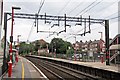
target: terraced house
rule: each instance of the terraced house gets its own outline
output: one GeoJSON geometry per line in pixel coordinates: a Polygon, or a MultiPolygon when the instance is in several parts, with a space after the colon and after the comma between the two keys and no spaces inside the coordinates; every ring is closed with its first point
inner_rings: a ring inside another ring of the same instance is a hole
{"type": "MultiPolygon", "coordinates": [[[[84,42],[81,40],[79,43],[77,42],[75,44],[76,44],[74,47],[77,47],[77,50],[81,50],[81,53],[84,53],[84,54],[89,56],[99,57],[101,55],[101,53],[103,53],[104,52],[104,48],[105,48],[105,42],[101,39],[100,40],[94,40],[94,41],[92,41],[90,40],[90,41],[86,41],[84,42]],[[77,46],[76,45],[77,45],[77,46]],[[78,45],[79,45],[79,46],[78,45]],[[78,49],[79,48],[79,49],[78,49]],[[86,53],[86,54],[85,53],[86,53]]],[[[74,48],[75,49],[75,48],[74,48]]]]}

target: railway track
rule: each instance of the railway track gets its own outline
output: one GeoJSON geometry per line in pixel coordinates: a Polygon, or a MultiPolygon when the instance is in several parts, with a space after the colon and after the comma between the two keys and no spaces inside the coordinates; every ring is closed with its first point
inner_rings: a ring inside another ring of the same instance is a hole
{"type": "Polygon", "coordinates": [[[97,77],[86,74],[83,73],[73,69],[63,66],[57,64],[44,60],[38,59],[40,58],[26,57],[28,59],[36,65],[48,78],[49,79],[51,80],[55,79],[60,80],[104,80],[102,79],[101,79],[97,77]]]}

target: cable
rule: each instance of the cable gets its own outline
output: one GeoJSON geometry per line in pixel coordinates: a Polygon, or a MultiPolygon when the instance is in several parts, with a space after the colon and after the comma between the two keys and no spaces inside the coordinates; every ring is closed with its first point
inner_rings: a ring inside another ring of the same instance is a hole
{"type": "MultiPolygon", "coordinates": [[[[86,12],[90,10],[94,7],[101,3],[103,0],[100,1],[96,4],[84,12],[82,15],[86,13],[86,12]]],[[[79,31],[80,33],[84,28],[79,31]]],[[[89,6],[93,4],[94,3],[90,4],[89,6]]],[[[96,1],[95,0],[95,2],[96,2],[96,1]]],[[[86,8],[85,7],[85,9],[86,9],[86,8]]],[[[77,33],[78,33],[78,32],[77,31],[77,33]]]]}
{"type": "Polygon", "coordinates": [[[76,9],[82,5],[82,3],[85,3],[83,2],[79,4],[71,10],[68,14],[70,14],[76,9]]]}
{"type": "MultiPolygon", "coordinates": [[[[74,16],[76,16],[84,11],[94,4],[97,0],[96,0],[90,4],[85,8],[77,14],[74,16]]],[[[100,2],[97,3],[97,4],[90,8],[91,9],[95,6],[99,4],[100,2]]],[[[101,0],[101,1],[102,1],[103,0],[101,0]]]]}
{"type": "Polygon", "coordinates": [[[33,29],[34,25],[34,22],[33,24],[30,31],[28,36],[27,41],[28,42],[33,29]]]}
{"type": "MultiPolygon", "coordinates": [[[[80,12],[79,15],[81,13],[94,4],[97,0],[96,0],[93,2],[80,12]]],[[[63,10],[65,8],[60,9],[63,10]]],[[[67,3],[65,6],[68,5],[67,3]]],[[[71,1],[72,0],[70,0],[70,1],[71,1]]],[[[60,13],[60,12],[59,11],[59,13],[60,13]]],[[[78,14],[77,13],[77,15],[78,15],[78,14]]]]}
{"type": "MultiPolygon", "coordinates": [[[[72,0],[69,0],[64,6],[57,14],[58,15],[65,9],[70,2],[72,0]]],[[[55,31],[58,29],[59,29],[58,27],[55,31]]],[[[52,21],[51,22],[52,24],[52,21]]],[[[53,35],[54,35],[54,34],[53,33],[53,35]]],[[[50,38],[50,35],[49,36],[50,38]]],[[[48,36],[47,37],[48,39],[48,36]]]]}
{"type": "Polygon", "coordinates": [[[102,13],[102,11],[107,9],[109,7],[116,3],[118,0],[116,0],[116,1],[105,7],[100,9],[99,11],[101,11],[102,13]]]}
{"type": "MultiPolygon", "coordinates": [[[[92,31],[98,29],[100,27],[95,28],[91,29],[92,31]]],[[[73,36],[71,36],[65,39],[68,39],[75,36],[75,35],[78,35],[76,34],[73,36]]],[[[84,28],[79,31],[80,33],[84,28]]],[[[87,27],[88,27],[88,26],[87,25],[87,27]]]]}
{"type": "Polygon", "coordinates": [[[116,14],[120,12],[119,10],[118,12],[116,12],[104,18],[109,18],[111,16],[116,14]]]}
{"type": "Polygon", "coordinates": [[[97,0],[96,0],[93,2],[80,12],[81,13],[88,8],[94,4],[97,0]]]}
{"type": "Polygon", "coordinates": [[[38,10],[38,14],[40,12],[40,8],[42,4],[42,0],[41,1],[39,5],[40,5],[40,6],[38,10]]]}
{"type": "MultiPolygon", "coordinates": [[[[64,6],[57,14],[58,15],[65,9],[70,2],[72,0],[69,0],[64,6]]],[[[51,20],[51,22],[52,22],[52,21],[51,20]]]]}
{"type": "Polygon", "coordinates": [[[96,0],[93,2],[85,8],[82,10],[77,14],[75,16],[79,15],[81,13],[94,4],[97,0],[96,0]]]}
{"type": "MultiPolygon", "coordinates": [[[[45,1],[45,0],[42,2],[42,0],[41,0],[39,9],[37,14],[39,14],[45,1]]],[[[28,36],[27,41],[28,42],[33,29],[33,28],[35,21],[34,21],[30,31],[28,36]]]]}
{"type": "Polygon", "coordinates": [[[40,4],[41,4],[39,8],[38,13],[39,14],[45,1],[45,0],[42,2],[42,0],[41,0],[40,4]]]}
{"type": "Polygon", "coordinates": [[[64,6],[57,14],[59,15],[67,6],[70,2],[72,0],[68,0],[67,4],[65,5],[64,6]]]}
{"type": "MultiPolygon", "coordinates": [[[[80,6],[81,6],[81,5],[83,2],[79,4],[68,13],[69,14],[80,6]]],[[[56,30],[59,29],[58,27],[56,30]]],[[[62,24],[62,26],[63,26],[63,25],[62,24]]]]}
{"type": "MultiPolygon", "coordinates": [[[[104,1],[102,0],[95,5],[91,7],[91,8],[84,12],[82,15],[85,14],[85,13],[100,3],[101,3],[101,1],[104,1]]],[[[117,17],[114,17],[109,19],[116,19],[116,18],[119,18],[120,16],[117,17]]],[[[84,28],[79,31],[80,32],[85,29],[84,28]]],[[[97,28],[95,28],[91,30],[96,30],[97,28]]],[[[111,15],[113,15],[119,12],[117,12],[111,15]]],[[[113,5],[115,2],[112,4],[113,5]]],[[[72,37],[74,37],[73,35],[72,37]]],[[[69,38],[71,38],[69,37],[69,38]]],[[[120,11],[119,11],[120,12],[120,11]]],[[[68,39],[68,38],[67,39],[68,39]]]]}
{"type": "MultiPolygon", "coordinates": [[[[85,14],[88,11],[100,3],[101,3],[101,1],[104,1],[102,0],[90,8],[81,15],[85,14]]],[[[119,17],[115,17],[110,19],[115,19],[119,17]]],[[[95,30],[96,28],[91,30],[95,30]]],[[[84,29],[80,30],[80,32],[84,29]]],[[[112,4],[113,5],[114,3],[112,4]]],[[[113,14],[112,14],[113,15],[113,14]]],[[[120,17],[120,16],[119,16],[120,17]]]]}
{"type": "Polygon", "coordinates": [[[116,19],[120,17],[120,16],[116,16],[118,17],[109,18],[109,20],[116,19]]]}
{"type": "Polygon", "coordinates": [[[102,2],[104,0],[99,1],[97,4],[96,4],[87,10],[85,12],[80,15],[82,15],[89,11],[96,6],[102,2]]]}
{"type": "Polygon", "coordinates": [[[101,9],[100,8],[100,12],[102,10],[104,10],[113,5],[116,3],[118,3],[118,0],[114,1],[116,2],[113,2],[109,5],[101,9]]]}
{"type": "MultiPolygon", "coordinates": [[[[98,0],[95,1],[89,5],[84,9],[79,14],[82,13],[82,15],[84,14],[102,2],[103,0],[99,1],[97,4],[94,5],[93,4],[98,0]],[[85,11],[84,13],[82,13],[83,11],[85,11]],[[90,7],[91,5],[92,7],[90,7]],[[92,5],[93,5],[93,6],[92,5]],[[89,8],[90,7],[90,8],[89,8]],[[89,9],[88,8],[89,8],[89,9]],[[85,10],[86,10],[86,11],[85,10]]],[[[81,5],[77,5],[75,8],[69,12],[69,15],[74,9],[76,9],[77,7],[81,5]]],[[[114,3],[113,4],[114,4],[114,3]]],[[[78,15],[78,14],[77,15],[78,15]]]]}

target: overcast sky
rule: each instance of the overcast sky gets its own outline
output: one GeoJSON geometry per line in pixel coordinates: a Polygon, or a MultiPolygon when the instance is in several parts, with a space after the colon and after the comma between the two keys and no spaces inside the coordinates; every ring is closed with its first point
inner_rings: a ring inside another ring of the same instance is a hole
{"type": "MultiPolygon", "coordinates": [[[[82,13],[82,17],[84,17],[88,18],[89,14],[92,18],[103,19],[109,19],[113,17],[117,17],[118,15],[118,4],[119,0],[82,0],[45,0],[45,1],[39,14],[46,14],[44,13],[51,15],[59,15],[64,16],[65,13],[68,16],[80,16],[82,13]],[[94,2],[95,2],[94,4],[89,7],[84,11],[81,10],[83,10],[89,5],[94,2]],[[89,10],[85,13],[83,13],[87,10],[89,10]]],[[[57,37],[63,38],[65,40],[69,41],[73,43],[75,42],[75,38],[71,35],[69,34],[76,34],[80,33],[79,34],[84,32],[84,30],[80,30],[84,28],[84,26],[74,26],[74,24],[69,22],[66,23],[73,26],[69,27],[71,28],[67,27],[67,31],[66,33],[62,33],[58,36],[55,34],[51,36],[49,36],[49,33],[36,33],[36,27],[33,27],[29,38],[29,41],[33,41],[41,39],[47,40],[45,41],[50,42],[52,38],[57,37]]],[[[15,10],[16,13],[30,13],[34,14],[37,13],[40,6],[40,4],[41,0],[8,0],[4,0],[4,12],[11,12],[11,7],[14,6],[21,7],[21,10],[15,10]]],[[[17,35],[21,35],[20,40],[23,41],[27,41],[28,37],[29,34],[34,21],[35,20],[19,19],[15,19],[14,28],[14,41],[18,40],[17,39],[17,35]]],[[[104,26],[100,24],[93,24],[92,26],[91,24],[92,33],[90,34],[86,34],[86,36],[77,36],[76,40],[78,41],[82,40],[84,41],[89,40],[100,39],[100,33],[97,32],[103,32],[103,38],[105,38],[104,26]]],[[[52,24],[57,23],[54,21],[53,20],[51,24],[44,24],[44,22],[39,20],[39,31],[54,31],[58,32],[62,30],[64,30],[64,25],[61,21],[60,27],[56,26],[52,28],[51,29],[52,24]]],[[[110,20],[109,27],[110,25],[110,38],[116,37],[115,36],[117,33],[118,35],[118,23],[117,19],[112,19],[114,20],[110,20]]],[[[8,28],[7,39],[9,40],[11,25],[11,20],[9,20],[8,23],[8,28]]],[[[43,2],[44,0],[42,0],[43,2]]]]}

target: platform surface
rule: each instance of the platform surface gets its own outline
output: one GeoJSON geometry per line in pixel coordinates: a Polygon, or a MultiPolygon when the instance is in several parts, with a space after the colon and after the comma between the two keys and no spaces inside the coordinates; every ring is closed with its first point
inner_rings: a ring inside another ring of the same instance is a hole
{"type": "Polygon", "coordinates": [[[3,76],[3,80],[9,79],[13,79],[13,78],[17,80],[18,79],[27,80],[25,79],[29,80],[33,79],[31,80],[46,80],[47,78],[35,65],[28,60],[20,56],[19,55],[19,60],[13,68],[12,71],[12,76],[10,77],[8,77],[8,73],[7,73],[3,76]]]}
{"type": "Polygon", "coordinates": [[[118,65],[106,65],[105,61],[104,63],[98,62],[86,62],[76,61],[63,59],[57,58],[52,58],[48,57],[38,56],[38,57],[51,59],[59,61],[68,62],[68,63],[77,64],[90,67],[101,69],[115,72],[120,73],[120,64],[118,65]]]}

